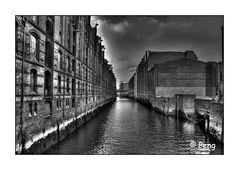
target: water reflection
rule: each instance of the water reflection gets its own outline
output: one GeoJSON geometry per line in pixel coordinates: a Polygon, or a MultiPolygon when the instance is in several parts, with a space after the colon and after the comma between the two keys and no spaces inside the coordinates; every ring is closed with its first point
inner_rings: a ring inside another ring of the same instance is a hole
{"type": "Polygon", "coordinates": [[[50,154],[211,154],[222,154],[222,146],[217,145],[216,150],[212,152],[194,147],[190,147],[190,143],[193,139],[197,144],[199,141],[208,142],[199,127],[190,122],[179,120],[172,117],[167,117],[151,110],[139,103],[129,99],[116,99],[118,100],[103,111],[65,140],[55,147],[51,148],[47,153],[50,154]]]}

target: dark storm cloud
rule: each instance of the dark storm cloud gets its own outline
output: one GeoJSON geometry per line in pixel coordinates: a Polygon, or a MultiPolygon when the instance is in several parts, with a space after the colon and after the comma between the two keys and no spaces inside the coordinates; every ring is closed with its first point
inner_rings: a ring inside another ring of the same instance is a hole
{"type": "Polygon", "coordinates": [[[193,50],[201,61],[221,61],[222,53],[221,44],[222,40],[220,27],[223,26],[223,16],[94,16],[92,18],[93,22],[97,22],[99,25],[98,33],[103,39],[103,43],[106,47],[106,57],[112,64],[118,81],[127,81],[132,76],[133,72],[129,73],[128,65],[137,65],[141,59],[145,52],[145,50],[164,51],[178,51],[193,50]]]}

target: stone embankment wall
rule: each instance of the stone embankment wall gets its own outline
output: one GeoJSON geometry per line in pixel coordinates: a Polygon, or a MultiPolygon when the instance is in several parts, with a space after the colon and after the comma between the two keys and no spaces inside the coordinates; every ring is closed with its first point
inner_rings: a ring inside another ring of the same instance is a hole
{"type": "Polygon", "coordinates": [[[220,142],[224,142],[224,136],[223,131],[224,131],[223,127],[224,117],[224,113],[223,104],[218,102],[213,101],[204,99],[195,99],[195,112],[201,115],[209,115],[209,130],[210,136],[211,136],[220,142]]]}
{"type": "Polygon", "coordinates": [[[165,114],[166,115],[175,116],[176,114],[175,110],[176,106],[175,103],[175,99],[174,97],[170,97],[166,98],[160,97],[162,98],[151,98],[150,101],[151,104],[153,109],[160,112],[165,114]]]}
{"type": "Polygon", "coordinates": [[[179,94],[181,95],[175,95],[175,97],[159,97],[161,98],[153,97],[149,97],[149,99],[139,99],[139,98],[136,100],[148,106],[150,106],[155,110],[166,115],[167,116],[173,116],[181,118],[185,118],[195,123],[196,123],[200,120],[207,115],[209,115],[209,135],[219,142],[224,142],[223,127],[223,104],[221,103],[206,99],[197,99],[195,95],[183,94],[179,94]]]}
{"type": "Polygon", "coordinates": [[[26,141],[24,148],[21,148],[21,154],[39,154],[43,153],[53,146],[55,145],[64,139],[71,133],[73,132],[81,126],[91,119],[105,107],[112,102],[115,101],[115,98],[111,98],[106,101],[100,105],[96,107],[86,111],[76,117],[64,120],[64,122],[60,123],[58,123],[58,122],[51,127],[40,133],[34,136],[31,141],[26,141]]]}

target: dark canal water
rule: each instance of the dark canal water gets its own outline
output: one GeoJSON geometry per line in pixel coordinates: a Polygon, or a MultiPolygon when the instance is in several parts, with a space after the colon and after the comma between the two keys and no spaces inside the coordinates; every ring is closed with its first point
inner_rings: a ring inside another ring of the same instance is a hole
{"type": "Polygon", "coordinates": [[[130,99],[119,99],[118,97],[117,101],[110,105],[86,124],[81,127],[75,132],[68,137],[59,144],[50,149],[46,154],[222,154],[223,149],[221,145],[217,144],[214,151],[208,149],[209,145],[205,148],[199,148],[199,142],[205,144],[210,142],[205,136],[201,129],[196,125],[190,122],[182,120],[177,120],[172,117],[167,117],[148,108],[141,104],[130,99]],[[196,147],[190,147],[192,140],[196,143],[196,147]]]}

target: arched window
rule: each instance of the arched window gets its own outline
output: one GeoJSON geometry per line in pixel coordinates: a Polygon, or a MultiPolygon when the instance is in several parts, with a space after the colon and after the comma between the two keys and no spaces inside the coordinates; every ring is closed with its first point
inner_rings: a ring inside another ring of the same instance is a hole
{"type": "Polygon", "coordinates": [[[30,55],[36,57],[37,61],[38,59],[38,47],[39,41],[38,43],[39,39],[38,36],[33,33],[31,33],[30,36],[30,55]]]}
{"type": "Polygon", "coordinates": [[[51,21],[49,20],[47,20],[46,23],[46,33],[51,39],[53,36],[53,25],[51,21]]]}
{"type": "Polygon", "coordinates": [[[63,59],[62,52],[60,51],[58,51],[58,68],[63,69],[63,59]]]}
{"type": "Polygon", "coordinates": [[[37,71],[35,69],[31,69],[30,72],[30,90],[36,92],[37,92],[37,71]]]}

